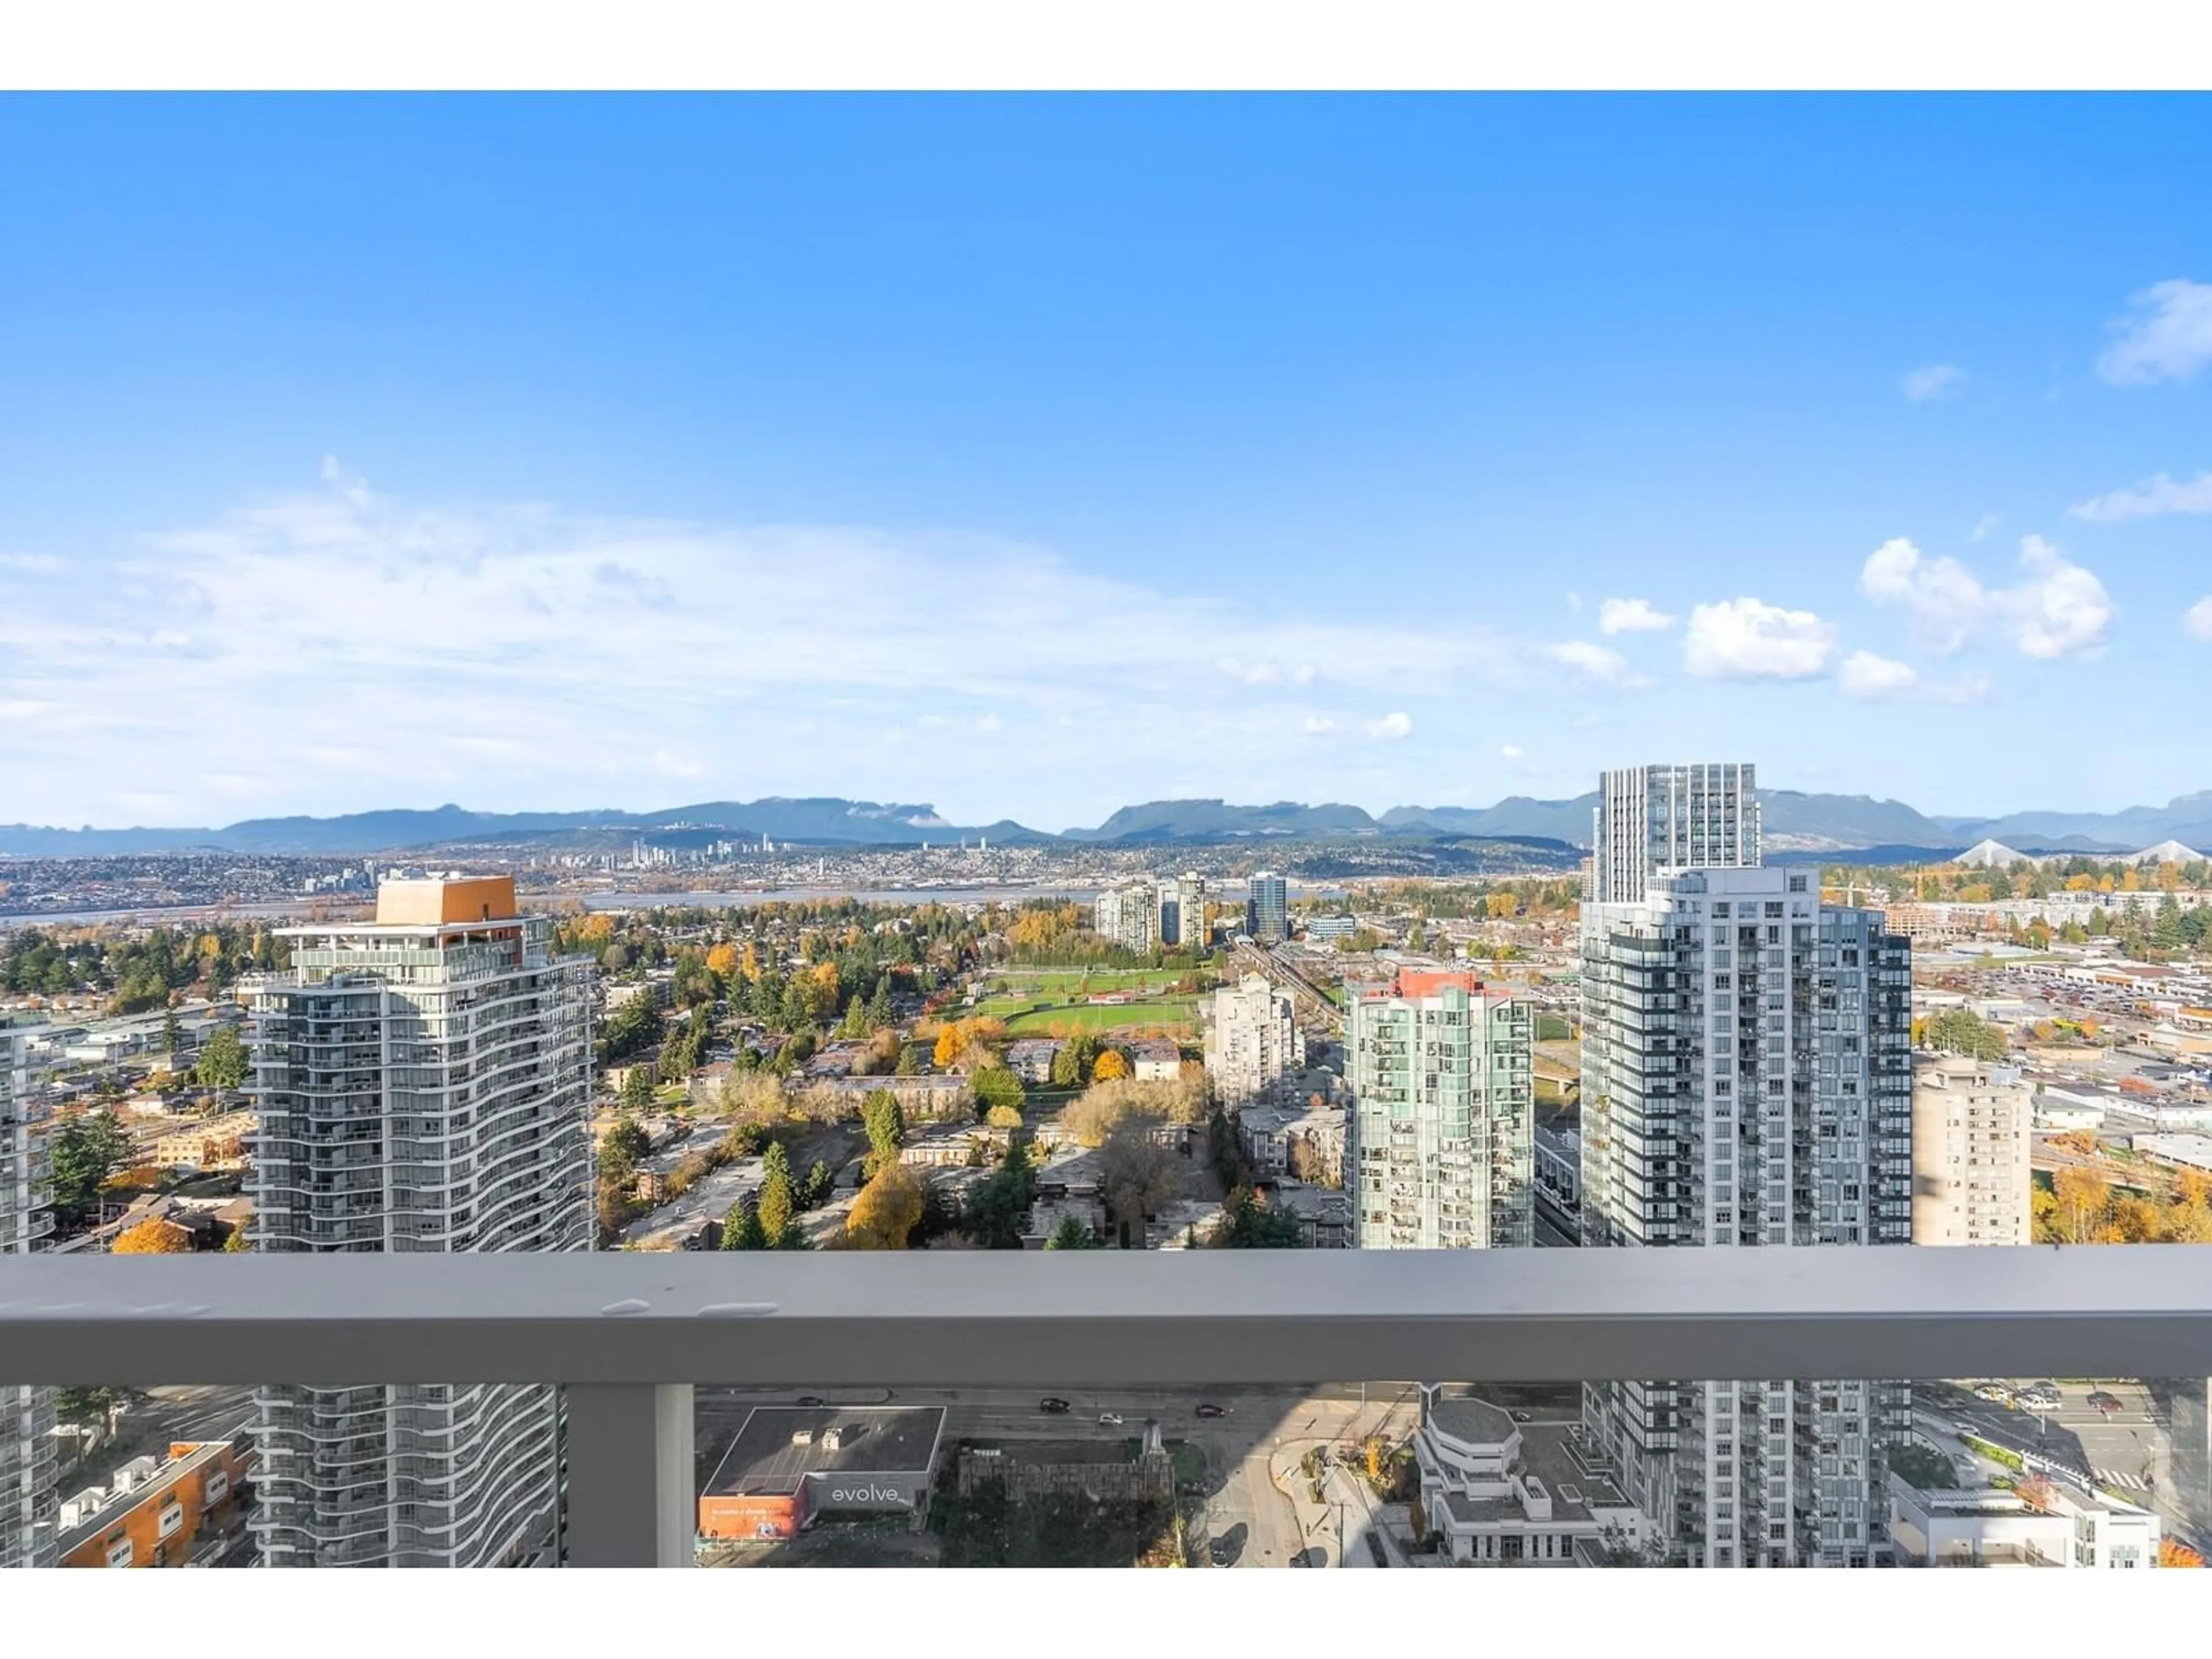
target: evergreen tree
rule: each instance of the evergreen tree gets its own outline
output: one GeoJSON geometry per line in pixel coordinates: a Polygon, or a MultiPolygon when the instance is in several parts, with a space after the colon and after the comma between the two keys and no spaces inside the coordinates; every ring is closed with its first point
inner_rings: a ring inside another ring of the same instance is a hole
{"type": "Polygon", "coordinates": [[[787,1237],[793,1230],[793,1223],[795,1209],[787,1169],[777,1169],[768,1175],[760,1193],[757,1207],[757,1221],[769,1249],[787,1249],[787,1237]]]}
{"type": "Polygon", "coordinates": [[[757,1250],[768,1248],[768,1242],[760,1217],[754,1206],[741,1199],[731,1206],[723,1221],[721,1248],[726,1250],[757,1250]]]}
{"type": "Polygon", "coordinates": [[[770,1140],[763,1150],[763,1181],[781,1176],[787,1185],[793,1176],[787,1150],[781,1140],[770,1140]]]}
{"type": "Polygon", "coordinates": [[[1064,1216],[1048,1239],[1043,1248],[1048,1250],[1087,1250],[1095,1248],[1090,1231],[1076,1217],[1064,1216]]]}

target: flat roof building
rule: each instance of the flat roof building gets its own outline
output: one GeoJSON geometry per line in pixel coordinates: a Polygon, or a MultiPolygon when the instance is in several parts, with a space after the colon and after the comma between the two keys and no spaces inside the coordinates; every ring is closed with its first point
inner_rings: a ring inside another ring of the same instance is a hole
{"type": "Polygon", "coordinates": [[[705,1540],[767,1540],[795,1537],[817,1514],[836,1512],[924,1514],[946,1413],[942,1407],[761,1407],[750,1411],[704,1486],[698,1502],[698,1532],[705,1540]]]}

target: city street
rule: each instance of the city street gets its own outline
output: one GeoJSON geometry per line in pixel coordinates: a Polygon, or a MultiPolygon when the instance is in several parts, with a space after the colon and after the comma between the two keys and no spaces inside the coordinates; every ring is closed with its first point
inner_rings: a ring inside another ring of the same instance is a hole
{"type": "Polygon", "coordinates": [[[2064,1468],[2075,1469],[2134,1501],[2142,1502],[2164,1476],[2169,1449],[2166,1431],[2152,1419],[2148,1396],[2139,1382],[2061,1385],[2061,1405],[2043,1413],[1975,1399],[1969,1391],[1940,1384],[1923,1384],[1917,1390],[1923,1407],[1971,1433],[2011,1449],[2032,1452],[2064,1468]],[[2087,1395],[2099,1389],[2121,1400],[2123,1410],[2108,1418],[2087,1405],[2087,1395]]]}

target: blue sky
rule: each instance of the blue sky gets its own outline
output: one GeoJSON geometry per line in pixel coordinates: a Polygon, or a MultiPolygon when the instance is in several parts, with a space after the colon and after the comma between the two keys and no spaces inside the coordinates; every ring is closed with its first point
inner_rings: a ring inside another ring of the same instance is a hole
{"type": "Polygon", "coordinates": [[[1434,803],[1577,793],[1607,763],[1740,755],[1773,784],[1895,795],[1931,811],[2116,806],[2212,787],[2201,706],[2211,632],[2212,536],[2212,220],[2195,208],[2212,154],[2201,100],[2052,98],[15,99],[0,118],[0,822],[185,823],[454,800],[484,808],[629,806],[791,793],[932,801],[951,817],[1066,826],[1162,794],[1434,803]]]}

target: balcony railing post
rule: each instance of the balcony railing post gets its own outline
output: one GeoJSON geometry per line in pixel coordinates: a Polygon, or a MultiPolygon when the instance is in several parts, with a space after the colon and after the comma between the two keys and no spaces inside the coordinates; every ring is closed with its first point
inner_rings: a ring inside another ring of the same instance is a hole
{"type": "Polygon", "coordinates": [[[688,1384],[573,1384],[564,1389],[566,1459],[562,1565],[575,1567],[689,1567],[693,1562],[695,1536],[693,1388],[688,1384]]]}

